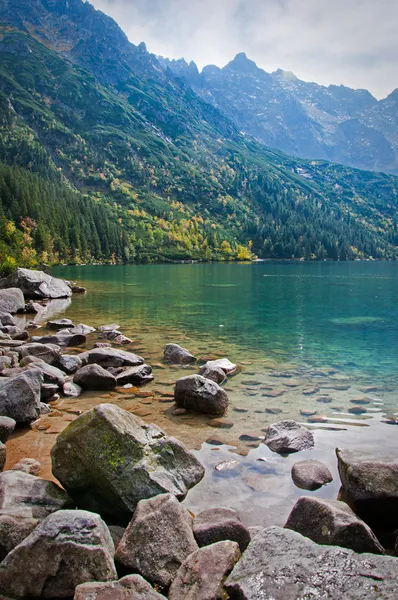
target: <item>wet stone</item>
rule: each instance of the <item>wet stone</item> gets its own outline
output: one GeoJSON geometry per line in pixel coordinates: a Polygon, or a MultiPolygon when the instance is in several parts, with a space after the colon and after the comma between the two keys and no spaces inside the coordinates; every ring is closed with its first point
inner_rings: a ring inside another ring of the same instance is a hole
{"type": "Polygon", "coordinates": [[[212,419],[207,423],[212,427],[221,428],[225,429],[229,429],[233,427],[234,423],[231,421],[225,418],[214,418],[216,419],[212,419]]]}

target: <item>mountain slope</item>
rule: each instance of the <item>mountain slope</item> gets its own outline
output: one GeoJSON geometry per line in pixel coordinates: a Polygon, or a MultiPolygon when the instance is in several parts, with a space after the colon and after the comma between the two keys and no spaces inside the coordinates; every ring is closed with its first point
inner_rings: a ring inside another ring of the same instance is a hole
{"type": "MultiPolygon", "coordinates": [[[[295,159],[271,150],[243,133],[219,110],[196,95],[186,83],[162,67],[143,45],[133,46],[113,21],[81,0],[0,0],[0,160],[36,173],[45,179],[57,176],[61,184],[79,195],[81,202],[99,204],[118,227],[118,247],[113,252],[115,260],[225,259],[250,257],[252,252],[262,257],[353,258],[359,256],[390,257],[396,254],[395,214],[397,202],[397,179],[391,176],[357,171],[324,162],[295,159]]],[[[7,215],[19,229],[26,216],[23,203],[17,215],[15,210],[7,215]]],[[[52,244],[54,235],[50,221],[43,223],[44,234],[52,244]]],[[[70,253],[70,260],[81,260],[81,250],[70,253]]],[[[96,257],[86,250],[82,260],[92,260],[96,257]]]]}
{"type": "Polygon", "coordinates": [[[367,90],[354,90],[344,86],[331,85],[327,87],[302,81],[291,73],[280,70],[270,74],[261,69],[242,52],[222,69],[214,66],[205,67],[200,74],[194,62],[189,64],[183,60],[160,59],[161,64],[189,83],[197,94],[220,109],[244,131],[259,139],[265,144],[293,155],[316,159],[324,159],[358,168],[398,173],[398,92],[393,93],[384,100],[378,101],[367,90]]]}

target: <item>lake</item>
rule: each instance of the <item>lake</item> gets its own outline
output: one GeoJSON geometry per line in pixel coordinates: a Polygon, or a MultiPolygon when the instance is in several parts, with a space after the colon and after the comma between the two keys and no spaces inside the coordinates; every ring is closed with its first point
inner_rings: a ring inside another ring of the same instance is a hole
{"type": "MultiPolygon", "coordinates": [[[[309,493],[296,488],[289,477],[293,462],[311,457],[323,460],[334,473],[335,482],[314,493],[324,497],[337,498],[339,483],[334,452],[335,446],[397,452],[398,428],[393,424],[398,415],[398,263],[389,262],[324,263],[260,262],[252,264],[205,264],[61,267],[53,270],[53,275],[76,281],[88,289],[86,296],[75,295],[63,313],[66,317],[95,326],[113,322],[119,324],[122,332],[134,341],[127,348],[142,355],[154,368],[155,381],[143,389],[144,394],[86,394],[79,399],[62,401],[58,408],[70,417],[78,409],[86,409],[101,401],[115,402],[148,420],[154,422],[195,450],[208,469],[204,480],[190,492],[185,504],[195,512],[212,504],[235,508],[249,525],[282,524],[298,496],[309,493]],[[231,422],[229,428],[216,429],[206,415],[173,415],[172,390],[177,377],[197,372],[197,367],[177,368],[162,364],[163,347],[169,342],[180,343],[202,360],[225,356],[241,365],[241,371],[224,385],[231,402],[226,416],[231,422]],[[261,441],[268,424],[289,418],[305,423],[314,430],[316,443],[313,450],[285,457],[272,453],[261,441]],[[362,414],[352,414],[360,406],[362,414]]],[[[40,448],[48,447],[54,436],[43,436],[40,448]]],[[[53,425],[46,433],[58,433],[53,425]]]]}

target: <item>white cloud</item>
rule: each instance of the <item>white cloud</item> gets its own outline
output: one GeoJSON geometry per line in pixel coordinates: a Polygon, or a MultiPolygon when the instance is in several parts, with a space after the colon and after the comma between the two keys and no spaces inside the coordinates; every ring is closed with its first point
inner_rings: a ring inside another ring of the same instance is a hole
{"type": "Polygon", "coordinates": [[[200,68],[207,64],[225,65],[238,53],[243,51],[261,67],[268,71],[280,68],[294,71],[300,78],[326,84],[334,83],[366,88],[379,97],[385,96],[398,86],[397,64],[398,58],[398,37],[395,32],[398,19],[398,3],[394,0],[334,0],[330,2],[326,0],[91,0],[94,5],[116,19],[133,43],[145,41],[150,51],[171,58],[183,57],[187,60],[194,60],[200,68]]]}

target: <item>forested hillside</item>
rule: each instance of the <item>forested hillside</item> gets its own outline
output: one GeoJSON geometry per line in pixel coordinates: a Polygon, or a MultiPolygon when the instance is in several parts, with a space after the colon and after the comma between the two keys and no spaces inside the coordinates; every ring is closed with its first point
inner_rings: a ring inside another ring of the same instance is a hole
{"type": "Polygon", "coordinates": [[[3,228],[11,233],[2,237],[0,262],[7,267],[10,263],[61,262],[249,259],[255,255],[260,257],[326,259],[366,257],[383,258],[396,257],[396,231],[397,179],[391,176],[354,170],[324,162],[295,159],[269,149],[242,133],[219,111],[196,96],[190,88],[171,73],[164,71],[143,45],[135,48],[112,20],[80,0],[53,2],[49,0],[0,0],[0,161],[11,168],[2,167],[0,194],[3,228]],[[29,251],[20,252],[20,240],[24,237],[29,251]]]}

